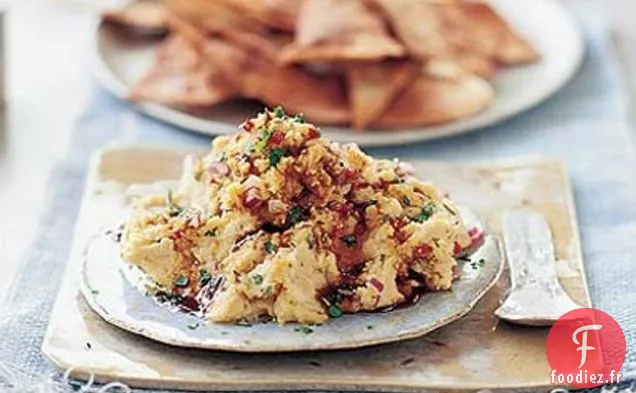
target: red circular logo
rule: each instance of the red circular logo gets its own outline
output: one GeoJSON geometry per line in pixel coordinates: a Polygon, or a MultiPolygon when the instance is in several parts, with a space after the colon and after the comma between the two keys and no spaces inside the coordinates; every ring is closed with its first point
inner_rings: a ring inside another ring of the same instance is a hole
{"type": "Polygon", "coordinates": [[[582,308],[565,313],[553,326],[548,335],[546,345],[546,355],[551,368],[550,383],[558,385],[567,385],[578,388],[587,388],[594,387],[609,383],[620,383],[620,373],[626,354],[626,343],[623,331],[616,321],[605,312],[591,308],[582,308]]]}

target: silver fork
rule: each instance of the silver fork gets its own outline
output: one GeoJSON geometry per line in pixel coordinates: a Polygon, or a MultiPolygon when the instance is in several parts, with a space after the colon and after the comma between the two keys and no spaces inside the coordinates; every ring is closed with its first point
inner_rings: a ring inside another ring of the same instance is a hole
{"type": "Polygon", "coordinates": [[[570,311],[581,307],[572,300],[563,289],[558,280],[555,267],[555,256],[551,233],[548,225],[542,214],[526,208],[503,212],[502,221],[502,230],[504,237],[504,242],[511,275],[511,290],[504,302],[494,313],[497,317],[516,324],[535,326],[550,326],[561,316],[570,311]]]}

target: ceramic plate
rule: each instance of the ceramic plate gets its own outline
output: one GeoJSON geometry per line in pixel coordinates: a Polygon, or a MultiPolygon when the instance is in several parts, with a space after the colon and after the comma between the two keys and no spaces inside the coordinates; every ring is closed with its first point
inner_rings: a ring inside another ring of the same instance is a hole
{"type": "MultiPolygon", "coordinates": [[[[496,99],[488,109],[476,116],[439,126],[405,130],[356,132],[348,128],[328,127],[321,128],[327,137],[337,142],[354,142],[364,146],[397,145],[440,138],[468,132],[494,124],[528,109],[547,99],[567,82],[576,72],[583,56],[583,43],[580,31],[572,17],[559,0],[490,0],[519,32],[533,43],[542,55],[542,60],[534,64],[500,71],[494,81],[496,99]]],[[[157,41],[134,41],[117,33],[114,29],[102,24],[94,32],[92,61],[94,74],[104,87],[117,96],[125,98],[130,88],[152,64],[157,41]]],[[[188,130],[208,135],[229,134],[236,132],[236,124],[263,108],[242,104],[227,104],[216,107],[203,114],[192,114],[155,103],[135,104],[139,110],[151,116],[188,130]]]]}
{"type": "Polygon", "coordinates": [[[503,266],[497,242],[490,236],[485,243],[471,258],[473,262],[483,259],[485,263],[461,262],[462,274],[450,291],[429,293],[423,296],[415,305],[383,313],[362,313],[347,315],[318,326],[291,324],[280,326],[275,323],[258,323],[250,326],[208,323],[195,316],[173,310],[159,304],[151,297],[146,296],[132,277],[131,267],[121,260],[119,244],[106,234],[101,234],[91,241],[86,252],[81,274],[81,290],[92,309],[108,322],[129,331],[167,344],[184,347],[247,352],[280,352],[356,348],[418,337],[464,316],[499,278],[503,266]]]}

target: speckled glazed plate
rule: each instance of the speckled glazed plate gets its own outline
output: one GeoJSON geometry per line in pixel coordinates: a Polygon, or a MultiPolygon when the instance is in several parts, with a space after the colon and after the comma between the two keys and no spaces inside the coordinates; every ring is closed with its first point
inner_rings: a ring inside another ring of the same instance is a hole
{"type": "Polygon", "coordinates": [[[131,332],[167,344],[184,347],[246,352],[281,352],[356,348],[419,337],[460,318],[470,311],[475,304],[494,284],[500,276],[503,266],[497,241],[488,236],[485,243],[471,258],[472,262],[461,262],[462,270],[460,278],[453,286],[451,291],[429,293],[423,296],[415,305],[383,313],[362,313],[347,315],[318,326],[306,326],[295,324],[280,326],[275,323],[258,323],[250,326],[208,323],[195,316],[164,307],[143,293],[128,271],[132,268],[120,259],[119,244],[110,236],[101,233],[89,243],[82,267],[80,283],[81,291],[93,310],[109,323],[131,332]]]}

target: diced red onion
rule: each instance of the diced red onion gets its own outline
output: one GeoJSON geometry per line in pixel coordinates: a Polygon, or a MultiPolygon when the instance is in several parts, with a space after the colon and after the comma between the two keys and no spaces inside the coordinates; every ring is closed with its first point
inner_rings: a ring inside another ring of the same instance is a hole
{"type": "Polygon", "coordinates": [[[244,198],[244,203],[246,207],[250,209],[254,209],[260,207],[263,202],[258,196],[257,191],[257,190],[253,188],[249,188],[245,193],[244,198]]]}
{"type": "Polygon", "coordinates": [[[384,286],[381,281],[374,277],[372,277],[369,281],[369,282],[378,292],[382,292],[384,290],[384,286]]]}
{"type": "Polygon", "coordinates": [[[219,180],[229,174],[229,167],[225,163],[219,162],[213,162],[207,165],[206,170],[210,177],[214,180],[219,180]]]}
{"type": "Polygon", "coordinates": [[[433,252],[433,248],[430,245],[426,244],[422,244],[424,245],[420,245],[415,248],[415,252],[418,257],[428,257],[433,252]]]}

